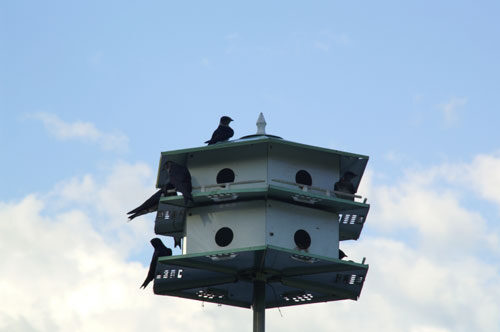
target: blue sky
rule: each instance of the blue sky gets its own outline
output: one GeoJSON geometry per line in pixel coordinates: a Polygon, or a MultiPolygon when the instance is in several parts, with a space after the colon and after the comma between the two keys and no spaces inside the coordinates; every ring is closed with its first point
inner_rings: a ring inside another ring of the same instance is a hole
{"type": "MultiPolygon", "coordinates": [[[[109,253],[97,266],[111,266],[137,284],[141,283],[150,256],[149,240],[152,236],[152,215],[126,225],[124,213],[154,192],[155,171],[161,151],[199,146],[209,138],[221,115],[231,115],[236,138],[253,133],[259,111],[265,114],[268,132],[292,141],[369,155],[369,166],[360,191],[373,205],[360,241],[346,245],[355,257],[367,256],[373,263],[359,303],[314,305],[307,312],[320,320],[354,329],[362,327],[350,310],[366,315],[367,323],[392,331],[432,332],[500,329],[499,302],[480,299],[500,294],[499,262],[500,160],[499,108],[500,74],[500,4],[494,1],[346,2],[319,1],[312,4],[300,1],[235,3],[198,1],[189,3],[99,1],[73,2],[61,1],[0,3],[0,144],[4,160],[0,166],[1,237],[36,242],[39,253],[58,255],[49,238],[66,235],[66,223],[80,229],[79,247],[109,253]],[[391,266],[447,296],[438,299],[424,290],[417,295],[404,285],[380,301],[378,295],[392,288],[382,266],[391,266]],[[433,273],[454,280],[449,293],[424,277],[433,273]],[[468,265],[489,277],[482,281],[458,277],[468,265]],[[20,232],[42,232],[29,240],[20,232]],[[339,316],[329,317],[326,312],[339,309],[339,316]],[[472,312],[471,317],[461,317],[462,310],[472,312]],[[394,248],[401,256],[385,254],[394,248]]],[[[226,308],[200,308],[198,303],[154,297],[123,285],[123,306],[118,309],[111,305],[68,306],[68,314],[87,321],[78,328],[83,331],[115,323],[102,320],[101,313],[119,312],[132,318],[123,330],[134,330],[134,323],[159,303],[189,307],[214,330],[231,330],[231,324],[222,327],[208,318],[228,314],[250,318],[250,312],[226,308]]],[[[0,307],[0,330],[68,330],[73,325],[54,314],[48,323],[37,310],[24,312],[21,303],[13,309],[0,307]]],[[[62,287],[55,297],[73,299],[84,290],[96,290],[91,273],[81,280],[81,290],[62,287]]],[[[268,327],[301,326],[290,308],[282,319],[271,310],[268,327]]],[[[11,262],[7,286],[30,289],[16,277],[15,260],[11,262]]],[[[178,318],[180,323],[193,324],[193,315],[178,318]]],[[[75,254],[79,262],[88,262],[82,254],[75,254]]],[[[8,250],[26,256],[20,248],[8,250]]],[[[315,327],[328,332],[328,324],[315,327]]],[[[8,293],[14,300],[23,294],[8,293]]],[[[64,281],[71,272],[61,272],[64,281]]]]}

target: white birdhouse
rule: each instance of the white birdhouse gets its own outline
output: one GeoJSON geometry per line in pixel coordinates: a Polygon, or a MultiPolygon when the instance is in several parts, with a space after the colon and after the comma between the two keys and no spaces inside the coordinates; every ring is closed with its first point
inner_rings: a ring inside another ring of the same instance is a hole
{"type": "MultiPolygon", "coordinates": [[[[163,152],[161,156],[160,167],[170,160],[187,166],[192,177],[194,205],[185,206],[181,196],[171,196],[162,198],[157,220],[157,230],[159,234],[183,237],[183,255],[229,249],[239,249],[265,245],[270,245],[338,259],[339,241],[358,238],[369,208],[367,204],[357,201],[352,193],[334,192],[334,185],[347,171],[356,175],[351,181],[355,192],[368,160],[367,156],[359,155],[286,141],[278,137],[263,134],[246,137],[237,140],[191,149],[163,152]]],[[[162,186],[167,179],[166,171],[159,171],[157,187],[162,186]]]]}
{"type": "Polygon", "coordinates": [[[163,187],[169,180],[164,166],[168,160],[184,165],[189,169],[192,179],[194,203],[190,202],[186,206],[182,196],[169,196],[161,198],[155,223],[155,233],[182,239],[182,255],[159,258],[154,287],[155,294],[176,296],[243,307],[255,306],[261,314],[263,308],[358,298],[368,269],[367,265],[339,259],[339,241],[358,240],[370,206],[356,192],[368,160],[367,156],[296,143],[265,133],[265,119],[260,115],[257,134],[243,137],[239,139],[196,148],[163,152],[160,159],[157,187],[163,187]]]}

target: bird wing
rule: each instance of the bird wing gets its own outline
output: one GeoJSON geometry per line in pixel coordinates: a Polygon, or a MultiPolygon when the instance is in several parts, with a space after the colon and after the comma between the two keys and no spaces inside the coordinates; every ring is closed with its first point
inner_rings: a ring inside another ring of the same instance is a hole
{"type": "Polygon", "coordinates": [[[213,133],[211,139],[207,141],[204,142],[206,143],[211,144],[215,144],[213,143],[217,142],[217,137],[218,137],[221,126],[219,126],[213,133]]]}
{"type": "Polygon", "coordinates": [[[144,210],[148,210],[156,205],[158,205],[162,192],[162,190],[159,190],[148,199],[142,204],[138,207],[126,213],[129,214],[133,214],[144,211],[144,210]]]}
{"type": "Polygon", "coordinates": [[[155,249],[155,253],[154,251],[150,264],[149,270],[146,278],[140,288],[145,288],[154,278],[157,263],[158,255],[157,251],[155,249]]]}
{"type": "Polygon", "coordinates": [[[191,192],[192,192],[191,174],[186,166],[176,164],[172,164],[169,171],[170,179],[170,183],[174,185],[177,191],[181,192],[184,197],[185,203],[189,200],[193,201],[191,192]]]}
{"type": "Polygon", "coordinates": [[[191,182],[191,176],[189,171],[186,166],[175,164],[173,164],[170,168],[169,173],[170,179],[170,183],[174,185],[177,191],[178,190],[179,192],[178,184],[183,183],[191,182]]]}
{"type": "Polygon", "coordinates": [[[212,138],[204,143],[212,144],[223,141],[227,140],[232,137],[234,133],[233,129],[228,126],[219,126],[213,133],[212,138]]]}

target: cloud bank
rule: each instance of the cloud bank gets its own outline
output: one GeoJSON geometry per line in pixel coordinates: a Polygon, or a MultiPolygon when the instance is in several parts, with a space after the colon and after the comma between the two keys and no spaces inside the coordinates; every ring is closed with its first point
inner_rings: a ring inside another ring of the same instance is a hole
{"type": "MultiPolygon", "coordinates": [[[[140,261],[132,255],[134,248],[141,247],[150,252],[148,240],[152,237],[152,216],[143,216],[141,220],[128,224],[124,213],[148,197],[153,191],[153,170],[146,165],[119,163],[102,180],[91,174],[63,181],[55,186],[51,192],[41,195],[30,194],[16,202],[0,202],[0,259],[2,266],[0,313],[0,331],[115,331],[160,330],[179,331],[191,330],[218,331],[251,330],[252,314],[250,310],[228,307],[169,297],[154,296],[149,288],[145,291],[138,289],[146,274],[149,258],[140,261]]],[[[495,331],[500,325],[500,255],[498,241],[498,226],[486,217],[485,211],[464,204],[471,195],[485,205],[499,212],[500,158],[498,154],[478,155],[468,163],[451,165],[445,164],[409,173],[394,184],[375,184],[375,172],[369,172],[359,192],[371,199],[372,207],[364,232],[359,241],[342,243],[343,250],[356,262],[366,256],[370,267],[363,291],[358,302],[347,301],[282,308],[283,318],[276,309],[266,311],[268,330],[358,331],[362,330],[398,332],[495,331]],[[488,180],[471,182],[479,169],[488,180]]]]}

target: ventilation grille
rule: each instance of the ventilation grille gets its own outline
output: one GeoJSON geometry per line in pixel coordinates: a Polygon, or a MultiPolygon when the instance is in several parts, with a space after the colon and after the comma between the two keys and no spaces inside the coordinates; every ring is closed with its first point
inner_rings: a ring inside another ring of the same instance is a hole
{"type": "Polygon", "coordinates": [[[364,276],[360,276],[353,274],[337,274],[335,281],[337,283],[343,283],[347,285],[362,285],[364,280],[364,276]]]}
{"type": "Polygon", "coordinates": [[[282,298],[286,301],[288,302],[292,301],[296,303],[304,302],[308,302],[312,300],[313,299],[313,295],[309,293],[301,292],[295,292],[293,293],[286,293],[282,294],[282,298]]]}
{"type": "Polygon", "coordinates": [[[354,214],[339,214],[339,223],[344,224],[352,225],[355,224],[363,224],[365,219],[365,216],[354,214]]]}
{"type": "Polygon", "coordinates": [[[198,298],[210,300],[217,299],[223,299],[227,297],[227,292],[223,290],[213,289],[208,288],[210,289],[199,290],[196,294],[198,298]]]}

